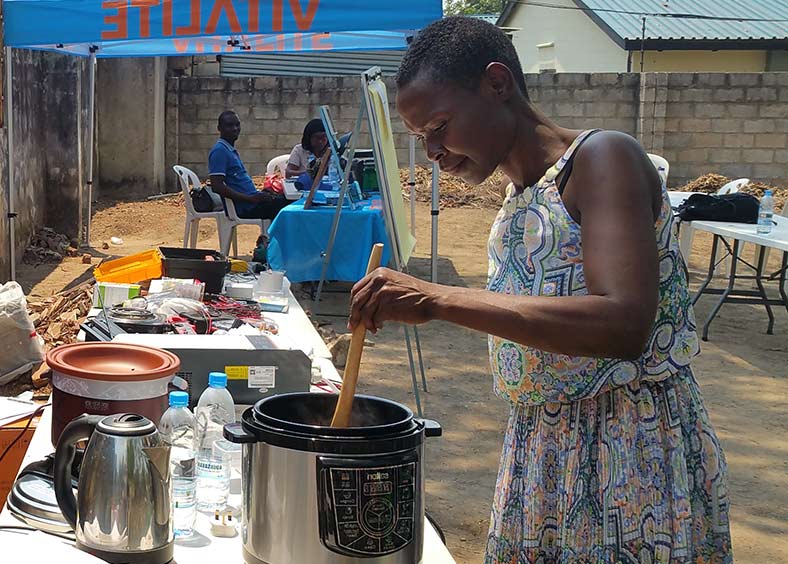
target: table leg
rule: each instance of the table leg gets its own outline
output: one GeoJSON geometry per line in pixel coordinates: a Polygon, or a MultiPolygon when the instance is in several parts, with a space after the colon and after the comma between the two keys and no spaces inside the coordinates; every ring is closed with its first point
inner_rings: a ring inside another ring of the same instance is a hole
{"type": "MultiPolygon", "coordinates": [[[[724,303],[733,289],[735,284],[736,270],[738,261],[739,247],[739,240],[734,240],[729,280],[728,285],[717,304],[713,308],[705,324],[704,324],[702,337],[703,341],[708,341],[708,334],[710,325],[724,303]]],[[[715,236],[712,252],[711,267],[711,272],[710,276],[713,275],[714,267],[714,261],[717,239],[719,237],[715,236]]]]}
{"type": "Polygon", "coordinates": [[[709,266],[708,274],[692,301],[692,305],[695,305],[710,283],[713,278],[715,267],[715,259],[719,241],[719,236],[715,235],[714,234],[709,266]]]}
{"type": "Polygon", "coordinates": [[[788,268],[788,252],[783,252],[783,256],[782,261],[779,282],[779,288],[780,294],[784,303],[787,311],[788,309],[788,295],[786,292],[786,271],[788,268]]]}
{"type": "Polygon", "coordinates": [[[762,278],[766,252],[766,247],[758,246],[758,261],[756,270],[755,281],[764,303],[769,319],[767,334],[773,334],[774,318],[768,296],[763,285],[762,278]]]}

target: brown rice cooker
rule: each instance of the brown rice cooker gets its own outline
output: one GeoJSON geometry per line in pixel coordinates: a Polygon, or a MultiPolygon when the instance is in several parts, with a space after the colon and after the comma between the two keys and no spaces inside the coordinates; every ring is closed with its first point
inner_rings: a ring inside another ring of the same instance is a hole
{"type": "Polygon", "coordinates": [[[53,404],[52,444],[56,445],[62,431],[71,420],[84,413],[96,415],[107,415],[119,413],[133,413],[145,416],[157,425],[168,404],[168,385],[180,368],[180,359],[175,355],[167,351],[147,346],[107,342],[88,342],[64,345],[51,350],[47,355],[47,363],[52,370],[53,404]]]}

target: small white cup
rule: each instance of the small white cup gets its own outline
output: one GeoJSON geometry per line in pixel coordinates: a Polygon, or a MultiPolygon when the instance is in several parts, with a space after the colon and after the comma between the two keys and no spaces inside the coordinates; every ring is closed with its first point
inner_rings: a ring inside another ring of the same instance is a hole
{"type": "Polygon", "coordinates": [[[261,273],[258,283],[258,288],[264,292],[280,293],[283,291],[284,271],[273,271],[269,270],[261,273]]]}

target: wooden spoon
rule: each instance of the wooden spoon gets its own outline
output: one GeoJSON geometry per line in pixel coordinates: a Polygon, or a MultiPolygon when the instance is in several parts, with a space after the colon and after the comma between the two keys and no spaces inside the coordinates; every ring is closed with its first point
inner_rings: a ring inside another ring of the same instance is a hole
{"type": "MultiPolygon", "coordinates": [[[[366,333],[366,328],[364,324],[360,324],[353,330],[346,363],[341,390],[331,423],[331,427],[349,427],[352,408],[358,377],[360,364],[366,333]]],[[[373,246],[370,256],[366,273],[370,275],[380,264],[384,245],[379,243],[373,246]]]]}

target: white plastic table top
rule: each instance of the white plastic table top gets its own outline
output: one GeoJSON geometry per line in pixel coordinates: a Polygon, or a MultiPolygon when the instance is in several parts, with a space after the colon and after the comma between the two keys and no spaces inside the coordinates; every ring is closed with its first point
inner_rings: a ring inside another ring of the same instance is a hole
{"type": "Polygon", "coordinates": [[[774,215],[775,224],[769,234],[761,235],[757,233],[757,225],[753,224],[720,222],[702,221],[692,221],[691,225],[693,229],[710,233],[724,237],[784,251],[788,253],[788,217],[774,215]]]}
{"type": "MultiPolygon", "coordinates": [[[[218,538],[210,535],[210,517],[199,513],[195,527],[199,535],[194,535],[190,540],[191,547],[176,543],[174,561],[178,564],[243,564],[241,535],[231,538],[218,538]]],[[[100,564],[104,561],[91,558],[76,548],[71,542],[39,532],[0,531],[0,546],[6,546],[6,541],[10,538],[18,538],[22,535],[30,537],[29,542],[25,543],[25,554],[15,554],[11,561],[20,563],[59,562],[79,562],[100,564]]],[[[47,408],[42,415],[21,466],[23,468],[30,463],[43,458],[54,450],[50,442],[51,408],[47,408]]],[[[422,564],[456,564],[430,523],[425,520],[425,534],[422,564]]],[[[0,525],[24,526],[25,524],[17,520],[5,506],[0,514],[0,525]]],[[[237,499],[230,502],[240,502],[240,495],[236,495],[237,499]]]]}

